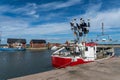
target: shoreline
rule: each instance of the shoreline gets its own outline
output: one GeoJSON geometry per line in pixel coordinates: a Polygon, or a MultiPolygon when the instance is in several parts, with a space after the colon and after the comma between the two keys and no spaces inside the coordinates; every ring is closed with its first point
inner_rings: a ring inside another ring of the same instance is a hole
{"type": "Polygon", "coordinates": [[[64,68],[60,69],[56,69],[49,71],[40,73],[34,74],[29,75],[15,78],[9,79],[10,80],[118,80],[120,78],[119,73],[120,75],[120,57],[112,57],[114,58],[106,59],[101,61],[97,61],[85,64],[75,66],[71,67],[64,68]]]}
{"type": "Polygon", "coordinates": [[[26,50],[47,50],[49,48],[45,47],[41,47],[43,48],[26,48],[26,50]]]}

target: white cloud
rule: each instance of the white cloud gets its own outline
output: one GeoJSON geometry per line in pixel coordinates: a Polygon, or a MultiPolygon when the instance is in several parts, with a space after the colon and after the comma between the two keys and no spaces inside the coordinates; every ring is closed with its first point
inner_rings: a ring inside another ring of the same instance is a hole
{"type": "Polygon", "coordinates": [[[38,35],[50,34],[54,33],[54,34],[63,32],[68,30],[69,28],[68,23],[50,23],[42,25],[32,26],[31,27],[30,22],[24,20],[22,21],[23,20],[12,19],[8,19],[7,21],[7,18],[5,23],[5,21],[1,21],[1,23],[0,27],[3,32],[3,36],[6,36],[13,35],[11,36],[16,35],[27,35],[28,34],[33,35],[40,34],[38,35]]]}
{"type": "Polygon", "coordinates": [[[0,11],[3,12],[8,12],[17,14],[23,16],[21,15],[26,16],[27,16],[35,18],[39,18],[42,16],[38,14],[43,13],[40,11],[47,11],[57,9],[68,7],[72,6],[76,4],[79,4],[81,0],[69,0],[65,2],[60,1],[48,3],[39,5],[35,3],[29,3],[23,6],[19,7],[10,6],[8,5],[0,6],[0,11]]]}
{"type": "Polygon", "coordinates": [[[39,25],[35,27],[27,28],[24,30],[24,34],[53,34],[51,33],[55,34],[65,31],[67,31],[69,28],[67,23],[51,23],[49,24],[39,25]]]}
{"type": "MultiPolygon", "coordinates": [[[[80,0],[70,0],[66,2],[55,2],[41,5],[37,5],[34,3],[30,3],[23,7],[17,8],[12,7],[8,6],[0,6],[0,12],[1,10],[0,17],[0,27],[3,32],[3,37],[9,37],[16,36],[21,37],[25,35],[30,35],[28,36],[34,35],[38,35],[53,34],[67,34],[71,32],[70,30],[70,26],[68,20],[67,22],[57,23],[53,23],[39,24],[34,26],[30,25],[32,21],[36,21],[37,20],[33,18],[40,18],[40,20],[44,19],[45,20],[50,20],[52,17],[59,16],[62,14],[64,14],[64,12],[62,13],[57,13],[57,14],[53,12],[54,13],[48,13],[45,17],[38,14],[38,10],[41,7],[45,9],[47,9],[49,7],[51,9],[58,9],[66,7],[72,6],[79,3],[80,0]],[[2,13],[7,12],[9,12],[10,11],[14,13],[22,14],[26,15],[31,16],[31,18],[15,17],[13,18],[8,16],[2,15],[2,13]]],[[[74,16],[73,16],[68,19],[72,19],[73,17],[77,18],[82,17],[86,19],[89,18],[91,19],[91,27],[90,29],[92,32],[101,31],[101,23],[104,22],[105,27],[106,31],[113,31],[109,28],[118,28],[120,27],[120,8],[108,10],[100,12],[99,11],[100,7],[101,9],[101,2],[100,4],[94,5],[90,7],[87,7],[90,9],[87,9],[85,14],[81,15],[82,14],[74,16]]],[[[58,38],[53,37],[52,37],[45,38],[49,40],[49,39],[53,38],[57,40],[58,38]]],[[[118,29],[116,30],[120,31],[118,29]]],[[[63,17],[62,15],[61,17],[63,17]]],[[[26,37],[27,39],[27,36],[26,37]]]]}
{"type": "MultiPolygon", "coordinates": [[[[69,29],[69,23],[53,23],[42,25],[38,25],[34,27],[30,27],[30,24],[29,26],[31,19],[30,21],[28,20],[29,21],[22,19],[24,18],[19,19],[15,19],[8,17],[4,17],[6,16],[2,17],[1,17],[0,21],[1,21],[2,30],[6,31],[6,32],[8,31],[9,32],[8,36],[11,32],[12,35],[27,34],[43,34],[58,33],[58,32],[60,33],[64,31],[68,31],[69,29]],[[12,34],[13,30],[15,34],[12,34]],[[7,21],[2,21],[3,19],[7,21]],[[22,29],[22,34],[21,32],[22,29]]],[[[80,16],[84,18],[90,18],[91,20],[91,31],[99,31],[99,29],[101,28],[101,24],[103,21],[105,25],[105,29],[106,27],[107,29],[113,27],[113,26],[115,27],[119,27],[120,23],[119,24],[120,18],[119,19],[120,15],[120,9],[115,9],[107,11],[102,12],[98,12],[98,9],[100,8],[95,9],[96,8],[91,8],[91,9],[89,12],[87,9],[87,13],[82,15],[74,16],[76,17],[80,16]]],[[[33,14],[35,13],[34,11],[29,14],[33,14]]],[[[54,14],[50,15],[52,16],[53,15],[54,17],[54,14]]],[[[98,6],[100,7],[100,5],[98,6]]]]}
{"type": "Polygon", "coordinates": [[[81,0],[69,0],[65,2],[60,1],[54,2],[43,4],[42,4],[38,7],[45,10],[45,11],[57,9],[69,7],[77,4],[80,4],[81,0]]]}
{"type": "Polygon", "coordinates": [[[35,3],[29,3],[24,6],[19,7],[15,8],[17,7],[11,7],[10,5],[8,12],[14,13],[19,15],[23,15],[31,17],[38,18],[39,16],[38,12],[37,8],[38,10],[38,5],[35,3]]]}
{"type": "MultiPolygon", "coordinates": [[[[19,38],[20,35],[33,35],[40,34],[38,35],[50,34],[55,33],[55,34],[59,32],[63,32],[67,30],[68,30],[68,26],[67,23],[48,23],[43,25],[39,24],[35,26],[31,26],[31,22],[35,20],[33,18],[17,17],[13,17],[0,14],[0,27],[2,31],[3,32],[2,37],[8,37],[17,36],[17,34],[19,38]]],[[[25,14],[33,16],[37,18],[39,17],[39,16],[35,10],[34,9],[32,10],[27,9],[29,8],[29,6],[33,5],[36,9],[35,5],[36,7],[36,4],[29,4],[27,5],[25,6],[27,7],[16,8],[8,6],[0,6],[0,10],[4,10],[0,13],[9,12],[18,13],[22,13],[22,15],[25,11],[25,14]]],[[[59,13],[55,15],[53,14],[55,13],[52,13],[46,16],[47,18],[45,19],[48,19],[52,17],[60,15],[59,14],[59,13]]]]}
{"type": "Polygon", "coordinates": [[[73,16],[71,17],[69,17],[69,19],[76,18],[77,18],[77,19],[82,17],[83,18],[86,20],[89,18],[91,23],[91,29],[90,27],[91,31],[96,31],[94,32],[99,31],[101,31],[102,21],[104,24],[104,29],[105,27],[106,31],[109,31],[111,27],[112,28],[115,27],[113,28],[117,27],[118,28],[119,27],[120,29],[120,21],[119,23],[120,19],[120,8],[116,8],[103,11],[99,11],[99,10],[101,7],[102,6],[101,3],[100,4],[94,5],[90,7],[88,5],[88,9],[87,9],[85,14],[73,16]]]}
{"type": "MultiPolygon", "coordinates": [[[[91,16],[91,27],[92,27],[97,30],[97,29],[101,28],[101,23],[103,22],[104,23],[104,27],[107,29],[115,27],[113,28],[118,27],[120,27],[119,24],[120,26],[120,21],[119,23],[120,19],[120,7],[119,9],[115,9],[103,12],[94,12],[93,14],[97,15],[95,16],[91,16]]],[[[87,14],[86,13],[86,15],[87,15],[87,14]]]]}
{"type": "Polygon", "coordinates": [[[12,10],[12,7],[11,7],[7,5],[0,5],[0,14],[3,14],[1,13],[6,12],[12,10]]]}
{"type": "Polygon", "coordinates": [[[33,10],[31,11],[28,13],[27,14],[29,15],[33,15],[37,13],[35,12],[37,11],[33,10]]]}
{"type": "Polygon", "coordinates": [[[68,7],[78,4],[82,1],[80,0],[69,0],[66,2],[60,3],[60,4],[55,6],[56,9],[68,7]]]}
{"type": "Polygon", "coordinates": [[[36,19],[40,18],[44,20],[44,19],[47,20],[51,19],[53,17],[59,16],[60,15],[64,13],[65,12],[59,13],[55,14],[57,13],[52,13],[52,12],[47,15],[46,16],[46,17],[41,16],[43,15],[39,15],[45,13],[41,11],[47,11],[57,9],[59,9],[72,6],[78,4],[80,4],[81,0],[67,0],[66,2],[60,1],[53,2],[39,5],[35,3],[29,3],[25,5],[20,7],[10,6],[8,5],[0,6],[0,9],[1,13],[0,14],[5,13],[3,12],[7,12],[15,14],[20,16],[24,16],[34,18],[38,18],[36,19]]]}

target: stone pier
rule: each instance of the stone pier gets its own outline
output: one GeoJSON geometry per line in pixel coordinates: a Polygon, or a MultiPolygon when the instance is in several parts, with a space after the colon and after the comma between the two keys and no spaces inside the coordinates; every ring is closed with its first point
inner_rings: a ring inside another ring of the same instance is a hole
{"type": "Polygon", "coordinates": [[[31,75],[15,78],[9,80],[120,80],[120,57],[114,57],[106,60],[102,60],[89,63],[81,65],[76,65],[78,66],[64,68],[60,69],[56,69],[49,71],[41,73],[31,75]]]}

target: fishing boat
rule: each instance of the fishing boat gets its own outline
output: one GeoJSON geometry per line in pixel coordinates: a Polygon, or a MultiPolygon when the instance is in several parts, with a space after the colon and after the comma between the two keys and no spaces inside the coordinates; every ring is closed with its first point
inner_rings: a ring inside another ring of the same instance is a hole
{"type": "MultiPolygon", "coordinates": [[[[8,44],[6,45],[8,46],[1,46],[1,39],[2,31],[0,31],[0,51],[25,51],[26,50],[24,46],[23,48],[23,43],[22,45],[21,40],[17,39],[14,39],[13,41],[15,42],[8,44]],[[12,45],[12,46],[11,47],[11,45],[12,45]]],[[[12,41],[12,39],[8,39],[11,40],[12,41]]]]}
{"type": "Polygon", "coordinates": [[[0,48],[0,51],[25,51],[27,49],[23,48],[6,48],[2,47],[4,48],[0,48]]]}
{"type": "MultiPolygon", "coordinates": [[[[69,43],[69,41],[66,45],[65,47],[65,45],[53,52],[51,56],[52,60],[52,63],[53,67],[58,68],[64,68],[68,66],[75,66],[75,65],[87,63],[92,62],[103,59],[107,59],[113,57],[114,55],[114,51],[113,47],[99,47],[97,41],[89,41],[88,43],[87,38],[87,34],[89,33],[90,21],[88,18],[87,24],[81,17],[80,22],[81,23],[76,23],[76,19],[74,19],[71,23],[70,21],[71,29],[73,32],[75,36],[75,38],[74,43],[69,43]]],[[[101,40],[104,41],[106,40],[101,40]]]]}

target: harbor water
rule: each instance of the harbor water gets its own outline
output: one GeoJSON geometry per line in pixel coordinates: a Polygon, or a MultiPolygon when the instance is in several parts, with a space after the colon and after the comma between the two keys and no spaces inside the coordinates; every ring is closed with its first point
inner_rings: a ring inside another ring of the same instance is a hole
{"type": "Polygon", "coordinates": [[[53,69],[52,65],[51,64],[51,60],[50,55],[51,55],[49,50],[41,50],[43,51],[37,50],[38,51],[34,50],[28,50],[24,51],[19,51],[15,52],[17,51],[9,52],[0,52],[0,80],[5,80],[11,78],[22,76],[28,75],[31,74],[38,73],[46,71],[53,69]]]}
{"type": "MultiPolygon", "coordinates": [[[[46,71],[52,70],[53,68],[51,64],[51,51],[49,50],[45,50],[37,51],[39,50],[35,51],[37,50],[31,51],[32,50],[28,50],[26,51],[22,51],[14,52],[16,51],[10,52],[0,52],[0,80],[4,80],[6,79],[18,77],[27,75],[32,74],[38,73],[46,71]]],[[[115,48],[115,52],[116,56],[120,56],[120,48],[115,48]]]]}

